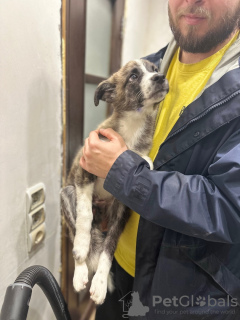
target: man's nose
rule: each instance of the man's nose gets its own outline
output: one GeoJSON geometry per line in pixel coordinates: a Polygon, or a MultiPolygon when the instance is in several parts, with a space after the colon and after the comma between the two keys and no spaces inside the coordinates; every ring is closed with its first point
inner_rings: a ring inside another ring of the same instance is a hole
{"type": "Polygon", "coordinates": [[[160,73],[156,74],[151,78],[151,80],[160,84],[162,84],[165,80],[165,76],[162,74],[158,74],[160,73]]]}

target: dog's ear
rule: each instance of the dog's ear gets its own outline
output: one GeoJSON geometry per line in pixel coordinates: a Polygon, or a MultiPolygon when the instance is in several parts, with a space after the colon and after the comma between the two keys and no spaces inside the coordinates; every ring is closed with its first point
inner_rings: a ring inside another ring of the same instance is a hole
{"type": "Polygon", "coordinates": [[[99,102],[100,99],[109,103],[113,102],[114,99],[116,95],[115,88],[117,87],[112,83],[107,80],[105,80],[99,84],[95,92],[94,100],[95,106],[98,106],[99,102]]]}

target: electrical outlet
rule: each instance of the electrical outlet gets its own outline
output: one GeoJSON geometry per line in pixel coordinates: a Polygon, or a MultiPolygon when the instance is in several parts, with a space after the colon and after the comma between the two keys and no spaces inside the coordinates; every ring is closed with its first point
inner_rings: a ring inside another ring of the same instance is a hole
{"type": "Polygon", "coordinates": [[[38,184],[30,188],[28,188],[26,192],[27,196],[27,214],[32,211],[45,202],[45,187],[43,183],[38,183],[38,184]]]}
{"type": "Polygon", "coordinates": [[[46,206],[42,205],[40,206],[28,214],[28,232],[31,232],[42,223],[45,221],[45,207],[46,206]]]}
{"type": "Polygon", "coordinates": [[[46,233],[46,228],[45,223],[43,223],[40,225],[31,232],[29,233],[28,238],[28,251],[29,253],[38,247],[43,241],[45,237],[46,233]]]}

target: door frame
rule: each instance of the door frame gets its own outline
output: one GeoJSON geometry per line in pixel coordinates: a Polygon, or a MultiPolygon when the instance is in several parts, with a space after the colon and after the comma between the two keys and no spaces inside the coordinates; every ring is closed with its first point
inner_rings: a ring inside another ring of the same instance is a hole
{"type": "MultiPolygon", "coordinates": [[[[63,130],[62,136],[63,150],[62,185],[64,188],[71,164],[76,153],[83,141],[84,107],[84,89],[85,83],[99,84],[104,78],[93,76],[85,73],[86,28],[86,14],[87,0],[62,0],[62,62],[63,78],[62,82],[63,92],[62,96],[63,106],[62,114],[63,130]]],[[[64,219],[62,218],[61,257],[61,288],[65,299],[68,305],[72,320],[80,320],[88,319],[95,305],[91,302],[86,306],[85,311],[81,314],[81,305],[78,294],[74,292],[72,283],[74,268],[74,261],[72,255],[72,244],[69,238],[67,228],[64,219]]],[[[111,74],[119,69],[121,65],[121,59],[125,0],[109,0],[112,4],[112,22],[110,63],[109,70],[111,74]]]]}

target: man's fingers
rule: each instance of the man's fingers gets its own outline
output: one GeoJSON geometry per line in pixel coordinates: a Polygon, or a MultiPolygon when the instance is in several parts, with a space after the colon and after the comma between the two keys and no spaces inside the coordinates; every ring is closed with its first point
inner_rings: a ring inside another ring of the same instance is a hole
{"type": "Polygon", "coordinates": [[[102,142],[99,138],[99,133],[104,136],[109,140],[120,139],[121,137],[118,133],[111,128],[106,128],[108,129],[103,129],[95,130],[91,132],[90,131],[89,138],[89,144],[90,146],[94,146],[95,143],[98,144],[102,142]]]}
{"type": "Polygon", "coordinates": [[[93,130],[95,131],[91,131],[89,135],[89,140],[92,141],[99,141],[99,135],[98,137],[99,130],[93,130]]]}
{"type": "Polygon", "coordinates": [[[127,149],[125,142],[121,136],[113,130],[109,128],[110,129],[97,130],[90,132],[89,136],[86,140],[82,152],[82,156],[79,161],[80,166],[85,170],[93,174],[102,178],[105,178],[112,165],[118,156],[127,149]],[[111,143],[107,143],[99,139],[99,133],[106,137],[111,143]]]}
{"type": "Polygon", "coordinates": [[[111,128],[106,128],[108,129],[101,129],[99,130],[100,134],[101,134],[109,139],[109,140],[113,140],[113,139],[121,137],[118,133],[111,128]]]}

